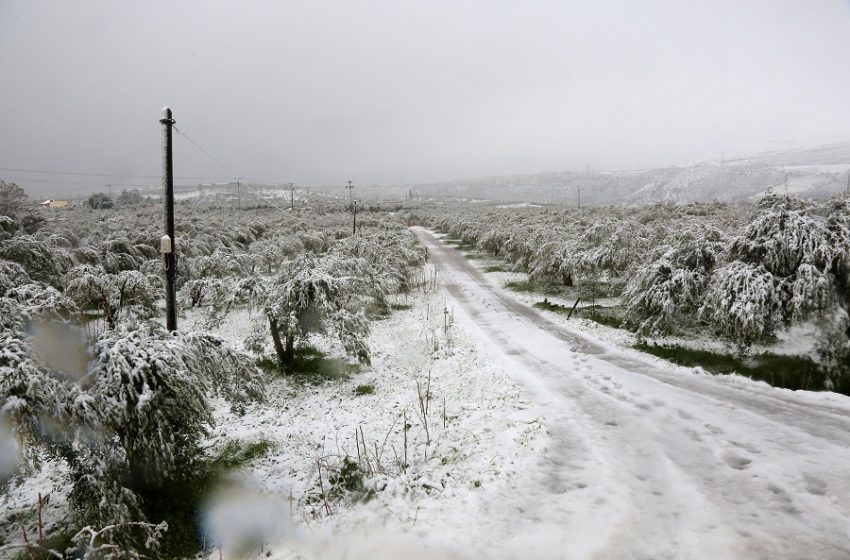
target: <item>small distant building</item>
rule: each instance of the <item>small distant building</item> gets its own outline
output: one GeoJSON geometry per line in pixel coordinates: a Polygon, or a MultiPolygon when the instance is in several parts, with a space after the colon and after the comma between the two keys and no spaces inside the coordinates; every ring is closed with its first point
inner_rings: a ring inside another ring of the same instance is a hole
{"type": "Polygon", "coordinates": [[[39,204],[45,208],[63,208],[69,206],[69,202],[66,200],[59,200],[49,199],[39,204]]]}

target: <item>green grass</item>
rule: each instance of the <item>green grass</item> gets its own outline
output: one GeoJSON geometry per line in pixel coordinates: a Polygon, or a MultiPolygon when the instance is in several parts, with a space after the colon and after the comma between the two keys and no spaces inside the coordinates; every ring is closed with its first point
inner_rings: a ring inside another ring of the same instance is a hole
{"type": "Polygon", "coordinates": [[[524,293],[530,293],[539,291],[540,287],[536,285],[532,282],[527,280],[521,280],[517,281],[509,281],[504,284],[504,287],[513,291],[524,293]]]}
{"type": "MultiPolygon", "coordinates": [[[[619,316],[615,308],[607,308],[599,306],[578,307],[572,315],[589,319],[601,324],[615,328],[622,328],[622,320],[619,316]]],[[[562,314],[569,315],[572,306],[566,306],[551,302],[545,298],[544,300],[533,304],[533,307],[562,314]]]]}
{"type": "MultiPolygon", "coordinates": [[[[677,364],[690,367],[698,366],[712,373],[721,374],[737,373],[758,380],[764,381],[774,386],[797,390],[802,389],[819,391],[827,389],[826,383],[827,375],[816,363],[805,357],[764,353],[749,357],[739,357],[735,355],[685,347],[677,345],[662,345],[639,343],[633,347],[677,364]]],[[[831,390],[850,396],[850,384],[847,380],[849,371],[832,382],[836,385],[831,390]]]]}
{"type": "Polygon", "coordinates": [[[355,395],[359,396],[368,395],[374,394],[375,388],[373,384],[362,384],[355,387],[354,391],[355,395]]]}
{"type": "MultiPolygon", "coordinates": [[[[74,545],[72,538],[76,533],[76,531],[66,530],[46,536],[44,542],[39,544],[45,549],[50,550],[54,550],[61,553],[74,545]]],[[[18,553],[12,557],[15,560],[55,560],[56,557],[43,550],[35,549],[28,550],[26,549],[21,549],[18,553]]],[[[29,535],[30,543],[37,541],[37,535],[29,535]]]]}
{"type": "Polygon", "coordinates": [[[365,311],[366,317],[371,321],[375,321],[388,319],[390,316],[390,309],[376,303],[371,303],[366,306],[365,311]]]}
{"type": "Polygon", "coordinates": [[[504,287],[513,291],[521,293],[536,294],[547,296],[555,296],[567,298],[574,297],[577,292],[575,287],[568,287],[558,284],[535,282],[531,280],[517,280],[515,281],[509,281],[504,284],[504,287]]]}
{"type": "Polygon", "coordinates": [[[288,373],[293,378],[307,383],[318,384],[332,380],[344,379],[353,374],[358,373],[361,369],[360,364],[352,363],[340,358],[328,358],[324,353],[312,346],[302,346],[295,349],[295,357],[288,373]]]}
{"type": "Polygon", "coordinates": [[[228,472],[267,454],[274,447],[270,441],[262,441],[244,444],[234,441],[228,442],[223,449],[213,457],[196,460],[181,470],[179,475],[165,482],[154,490],[148,490],[145,494],[142,508],[146,518],[154,522],[167,521],[168,529],[163,536],[161,547],[154,553],[150,555],[154,558],[179,558],[193,556],[203,547],[203,534],[199,529],[199,516],[204,502],[220,483],[228,472]]]}
{"type": "Polygon", "coordinates": [[[507,272],[508,270],[503,267],[504,266],[498,265],[489,265],[484,268],[484,272],[486,273],[501,272],[507,272]]]}
{"type": "Polygon", "coordinates": [[[615,328],[623,328],[622,319],[614,308],[606,308],[598,305],[596,306],[590,306],[578,309],[577,314],[583,318],[589,319],[603,325],[615,328]]]}
{"type": "Polygon", "coordinates": [[[413,305],[409,304],[391,303],[387,308],[377,304],[371,304],[366,307],[366,315],[369,320],[387,320],[391,315],[391,311],[399,311],[411,309],[413,305]]]}
{"type": "Polygon", "coordinates": [[[345,379],[351,375],[361,372],[362,366],[357,363],[351,363],[341,358],[330,358],[324,353],[312,346],[307,345],[295,347],[293,362],[283,371],[276,357],[263,356],[257,360],[256,365],[271,375],[285,375],[294,380],[303,383],[317,385],[329,381],[345,379]]]}
{"type": "Polygon", "coordinates": [[[277,375],[281,373],[279,361],[275,358],[267,356],[260,356],[256,361],[256,366],[266,373],[272,375],[277,375]]]}
{"type": "Polygon", "coordinates": [[[544,300],[533,304],[533,307],[549,311],[566,314],[569,314],[571,307],[569,307],[554,303],[549,301],[548,298],[544,298],[544,300]]]}
{"type": "Polygon", "coordinates": [[[441,240],[445,243],[451,245],[461,251],[477,251],[477,243],[468,242],[455,238],[450,238],[446,237],[441,240]]]}

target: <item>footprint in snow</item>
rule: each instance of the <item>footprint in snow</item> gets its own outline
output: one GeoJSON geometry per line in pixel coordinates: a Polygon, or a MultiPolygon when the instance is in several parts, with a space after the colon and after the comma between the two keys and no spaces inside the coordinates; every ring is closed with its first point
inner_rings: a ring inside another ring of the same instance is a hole
{"type": "Polygon", "coordinates": [[[823,480],[817,477],[806,474],[804,474],[805,486],[807,492],[814,495],[825,495],[827,491],[827,483],[823,480]]]}
{"type": "Polygon", "coordinates": [[[757,454],[761,453],[759,449],[754,446],[750,444],[739,442],[734,441],[730,441],[729,443],[748,452],[752,453],[757,454]]]}
{"type": "Polygon", "coordinates": [[[745,457],[739,456],[731,452],[726,451],[722,456],[723,460],[731,467],[737,470],[743,470],[749,467],[752,462],[751,460],[745,457]]]}
{"type": "Polygon", "coordinates": [[[705,426],[711,433],[716,435],[723,434],[724,432],[721,428],[714,426],[710,424],[705,424],[705,426]]]}
{"type": "Polygon", "coordinates": [[[780,503],[781,510],[792,515],[796,515],[800,513],[794,504],[792,499],[788,492],[777,486],[772,484],[767,487],[775,496],[780,503]]]}
{"type": "Polygon", "coordinates": [[[690,429],[685,429],[684,431],[686,435],[688,435],[691,439],[692,440],[696,442],[702,442],[702,438],[700,437],[699,433],[694,430],[690,429]]]}

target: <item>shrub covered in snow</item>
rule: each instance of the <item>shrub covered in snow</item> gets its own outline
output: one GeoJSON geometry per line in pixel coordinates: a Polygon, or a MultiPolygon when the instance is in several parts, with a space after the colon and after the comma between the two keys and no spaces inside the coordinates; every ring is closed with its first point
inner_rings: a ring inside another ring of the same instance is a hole
{"type": "Polygon", "coordinates": [[[847,312],[847,301],[840,298],[838,287],[846,281],[846,271],[843,264],[850,255],[850,231],[839,220],[831,218],[834,209],[825,216],[821,214],[822,208],[784,197],[770,196],[761,201],[758,213],[742,234],[733,240],[725,256],[728,263],[712,274],[700,314],[723,332],[744,344],[770,337],[778,330],[796,321],[847,312]]]}
{"type": "MultiPolygon", "coordinates": [[[[217,394],[229,400],[237,409],[262,398],[263,379],[250,357],[231,350],[222,340],[210,335],[169,333],[153,322],[134,329],[114,329],[84,351],[89,357],[88,363],[68,360],[62,363],[46,358],[29,322],[37,318],[32,309],[2,297],[0,307],[22,319],[2,325],[3,353],[0,357],[0,409],[11,422],[27,454],[39,448],[68,463],[74,484],[71,498],[81,522],[99,525],[141,519],[140,495],[191,462],[200,452],[199,441],[213,422],[209,398],[217,394]]],[[[86,341],[70,326],[63,333],[84,346],[86,341]]]]}

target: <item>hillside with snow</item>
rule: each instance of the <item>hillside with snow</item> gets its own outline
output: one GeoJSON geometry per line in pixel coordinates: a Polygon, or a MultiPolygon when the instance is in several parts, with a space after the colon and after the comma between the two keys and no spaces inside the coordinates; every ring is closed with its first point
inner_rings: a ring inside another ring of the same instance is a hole
{"type": "Polygon", "coordinates": [[[718,201],[729,202],[755,199],[771,188],[777,192],[787,191],[805,198],[823,198],[834,195],[847,188],[850,165],[850,142],[809,148],[767,152],[749,157],[722,161],[703,161],[675,167],[622,171],[570,171],[494,177],[417,185],[411,189],[420,197],[445,197],[510,202],[525,202],[571,206],[579,205],[640,204],[662,202],[681,203],[718,201]]]}

